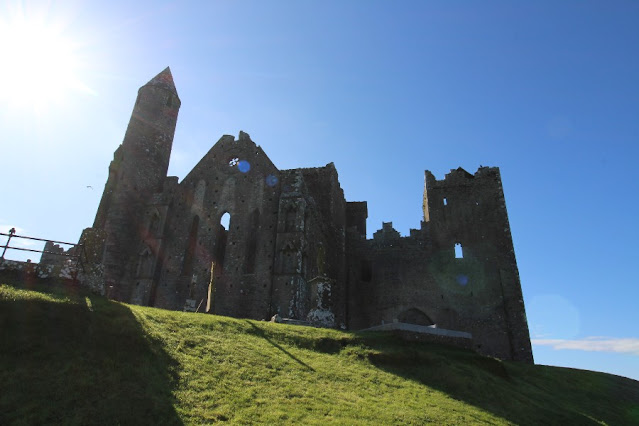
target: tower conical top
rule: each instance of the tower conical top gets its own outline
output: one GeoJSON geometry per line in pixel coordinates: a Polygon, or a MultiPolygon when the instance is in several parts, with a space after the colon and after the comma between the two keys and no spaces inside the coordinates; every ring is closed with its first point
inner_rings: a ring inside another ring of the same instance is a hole
{"type": "Polygon", "coordinates": [[[171,91],[177,95],[177,92],[170,69],[171,68],[167,66],[167,67],[148,82],[145,86],[157,86],[171,91]]]}

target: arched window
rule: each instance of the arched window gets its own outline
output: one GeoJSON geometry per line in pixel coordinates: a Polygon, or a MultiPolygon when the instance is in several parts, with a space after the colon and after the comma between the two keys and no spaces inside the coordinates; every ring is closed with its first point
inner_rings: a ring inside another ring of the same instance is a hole
{"type": "Polygon", "coordinates": [[[398,321],[404,323],[420,325],[428,326],[434,324],[432,320],[422,311],[416,308],[412,308],[403,312],[398,315],[398,321]]]}
{"type": "Polygon", "coordinates": [[[221,217],[220,222],[221,225],[227,232],[230,228],[230,214],[227,212],[225,212],[221,217]]]}
{"type": "Polygon", "coordinates": [[[228,237],[228,233],[230,228],[230,214],[226,211],[221,217],[215,244],[215,248],[214,253],[215,253],[214,260],[216,266],[215,270],[221,272],[223,269],[226,249],[228,237]]]}

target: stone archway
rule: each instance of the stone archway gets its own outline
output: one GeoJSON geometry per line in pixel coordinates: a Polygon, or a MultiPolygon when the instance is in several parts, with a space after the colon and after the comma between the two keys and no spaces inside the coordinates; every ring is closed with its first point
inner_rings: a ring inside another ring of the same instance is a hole
{"type": "Polygon", "coordinates": [[[411,324],[427,326],[435,324],[424,312],[416,308],[411,308],[400,313],[397,318],[399,322],[404,323],[411,324]]]}

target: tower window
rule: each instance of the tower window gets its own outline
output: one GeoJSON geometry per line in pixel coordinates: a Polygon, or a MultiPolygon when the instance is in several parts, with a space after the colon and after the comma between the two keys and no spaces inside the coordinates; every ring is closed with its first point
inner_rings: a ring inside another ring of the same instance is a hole
{"type": "Polygon", "coordinates": [[[447,199],[445,196],[443,199],[443,205],[446,206],[447,204],[447,199]]]}
{"type": "Polygon", "coordinates": [[[462,246],[460,243],[456,243],[455,246],[455,258],[463,258],[463,253],[462,246]]]}

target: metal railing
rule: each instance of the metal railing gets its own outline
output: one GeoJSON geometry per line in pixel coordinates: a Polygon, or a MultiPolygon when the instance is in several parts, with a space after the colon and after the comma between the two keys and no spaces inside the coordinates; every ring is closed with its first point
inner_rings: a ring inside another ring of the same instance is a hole
{"type": "Polygon", "coordinates": [[[14,250],[39,253],[44,254],[48,254],[67,257],[75,261],[75,272],[73,275],[74,280],[77,280],[78,267],[81,267],[84,273],[84,265],[82,259],[87,257],[83,244],[70,243],[27,236],[17,235],[15,228],[11,228],[8,234],[0,232],[0,236],[4,236],[8,237],[5,245],[0,245],[0,249],[2,249],[2,255],[0,256],[0,260],[4,260],[7,250],[14,250]],[[71,251],[71,253],[64,253],[52,251],[31,249],[22,247],[10,246],[10,242],[14,238],[45,242],[45,248],[47,242],[69,246],[72,246],[66,251],[71,251]]]}

